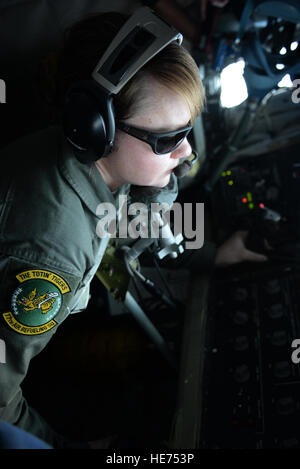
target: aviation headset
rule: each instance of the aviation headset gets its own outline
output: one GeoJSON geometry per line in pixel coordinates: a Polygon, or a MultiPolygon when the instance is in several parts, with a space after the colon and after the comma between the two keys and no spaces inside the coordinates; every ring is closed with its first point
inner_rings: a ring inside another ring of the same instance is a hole
{"type": "Polygon", "coordinates": [[[75,154],[80,162],[87,164],[107,155],[112,151],[115,135],[115,120],[113,104],[113,98],[138,71],[146,63],[169,44],[175,40],[180,45],[183,38],[181,34],[161,19],[149,7],[141,7],[132,15],[119,31],[95,67],[89,80],[79,82],[70,87],[66,95],[65,104],[63,112],[63,125],[65,136],[73,148],[75,154]]]}

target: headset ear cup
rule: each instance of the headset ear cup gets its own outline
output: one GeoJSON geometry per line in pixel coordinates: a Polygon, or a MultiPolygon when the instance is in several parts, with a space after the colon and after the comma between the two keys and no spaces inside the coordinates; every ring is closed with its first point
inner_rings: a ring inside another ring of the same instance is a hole
{"type": "Polygon", "coordinates": [[[109,95],[102,93],[98,84],[88,83],[72,87],[67,94],[63,114],[63,124],[64,132],[66,137],[73,147],[76,157],[83,163],[90,163],[108,154],[112,149],[114,139],[115,127],[112,99],[109,95]]]}

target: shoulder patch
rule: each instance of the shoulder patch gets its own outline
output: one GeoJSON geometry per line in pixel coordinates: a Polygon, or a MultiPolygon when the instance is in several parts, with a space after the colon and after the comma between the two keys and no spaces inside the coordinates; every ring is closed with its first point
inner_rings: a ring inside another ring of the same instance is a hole
{"type": "Polygon", "coordinates": [[[3,317],[7,324],[14,330],[19,333],[27,335],[32,335],[41,334],[48,331],[58,324],[54,319],[61,309],[64,294],[70,292],[70,288],[67,282],[60,276],[50,271],[35,269],[24,271],[16,275],[19,284],[12,294],[11,303],[11,312],[4,313],[3,317]]]}

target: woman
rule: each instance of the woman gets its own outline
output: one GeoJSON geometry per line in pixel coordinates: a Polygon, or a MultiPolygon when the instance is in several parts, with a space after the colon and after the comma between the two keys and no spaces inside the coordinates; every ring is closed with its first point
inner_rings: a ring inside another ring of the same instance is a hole
{"type": "MultiPolygon", "coordinates": [[[[90,164],[81,164],[80,148],[70,144],[59,124],[23,138],[1,151],[2,170],[0,178],[0,270],[1,274],[0,297],[1,318],[0,337],[6,345],[7,359],[5,364],[1,364],[0,383],[0,419],[28,431],[56,448],[77,446],[54,432],[37,412],[28,405],[22,394],[20,386],[26,374],[31,359],[45,347],[61,322],[70,314],[87,308],[90,283],[101,261],[110,238],[97,237],[96,228],[99,219],[97,208],[100,202],[117,205],[118,195],[130,193],[130,185],[160,188],[162,196],[172,203],[176,197],[176,178],[174,174],[181,158],[191,155],[191,147],[186,137],[196,117],[203,107],[204,97],[198,69],[190,55],[177,42],[171,42],[158,53],[136,73],[113,99],[116,129],[112,150],[104,157],[97,158],[90,164]]],[[[66,40],[57,64],[56,93],[58,109],[63,106],[64,98],[74,83],[91,79],[92,70],[126,20],[125,16],[115,13],[105,13],[87,18],[72,27],[66,34],[66,40]]],[[[244,254],[244,246],[240,243],[239,250],[244,254]]]]}
{"type": "MultiPolygon", "coordinates": [[[[27,372],[30,360],[44,348],[61,322],[71,313],[85,309],[89,296],[89,285],[100,263],[108,242],[108,238],[100,239],[96,233],[98,204],[104,202],[115,204],[118,196],[129,192],[130,184],[163,188],[176,185],[173,173],[181,158],[189,156],[191,149],[184,133],[161,150],[131,135],[135,128],[146,129],[149,133],[172,132],[191,126],[195,117],[202,109],[204,97],[197,67],[190,55],[179,44],[171,43],[146,64],[122,89],[113,99],[117,126],[113,149],[109,155],[85,166],[76,157],[74,149],[68,142],[60,126],[54,126],[25,137],[6,148],[2,153],[3,170],[1,174],[1,207],[0,268],[2,279],[0,290],[1,316],[0,337],[6,343],[7,361],[1,366],[0,381],[0,419],[20,427],[56,447],[67,447],[69,443],[53,431],[34,409],[30,408],[22,394],[20,386],[27,372]],[[41,307],[45,300],[48,306],[46,310],[41,307]],[[154,151],[164,150],[162,155],[157,155],[154,151]]],[[[77,24],[67,32],[57,71],[57,102],[60,107],[68,90],[77,81],[90,79],[92,70],[126,19],[121,14],[109,13],[90,17],[77,24]]]]}

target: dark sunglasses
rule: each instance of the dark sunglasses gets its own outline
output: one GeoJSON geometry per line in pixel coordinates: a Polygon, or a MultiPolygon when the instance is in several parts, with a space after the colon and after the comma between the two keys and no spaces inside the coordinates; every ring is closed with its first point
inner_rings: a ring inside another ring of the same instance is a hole
{"type": "Polygon", "coordinates": [[[151,132],[146,130],[134,127],[131,126],[119,121],[116,122],[116,127],[126,133],[136,138],[149,144],[155,154],[160,155],[173,152],[177,148],[178,148],[183,141],[188,135],[193,128],[190,126],[170,132],[160,133],[151,132]]]}

